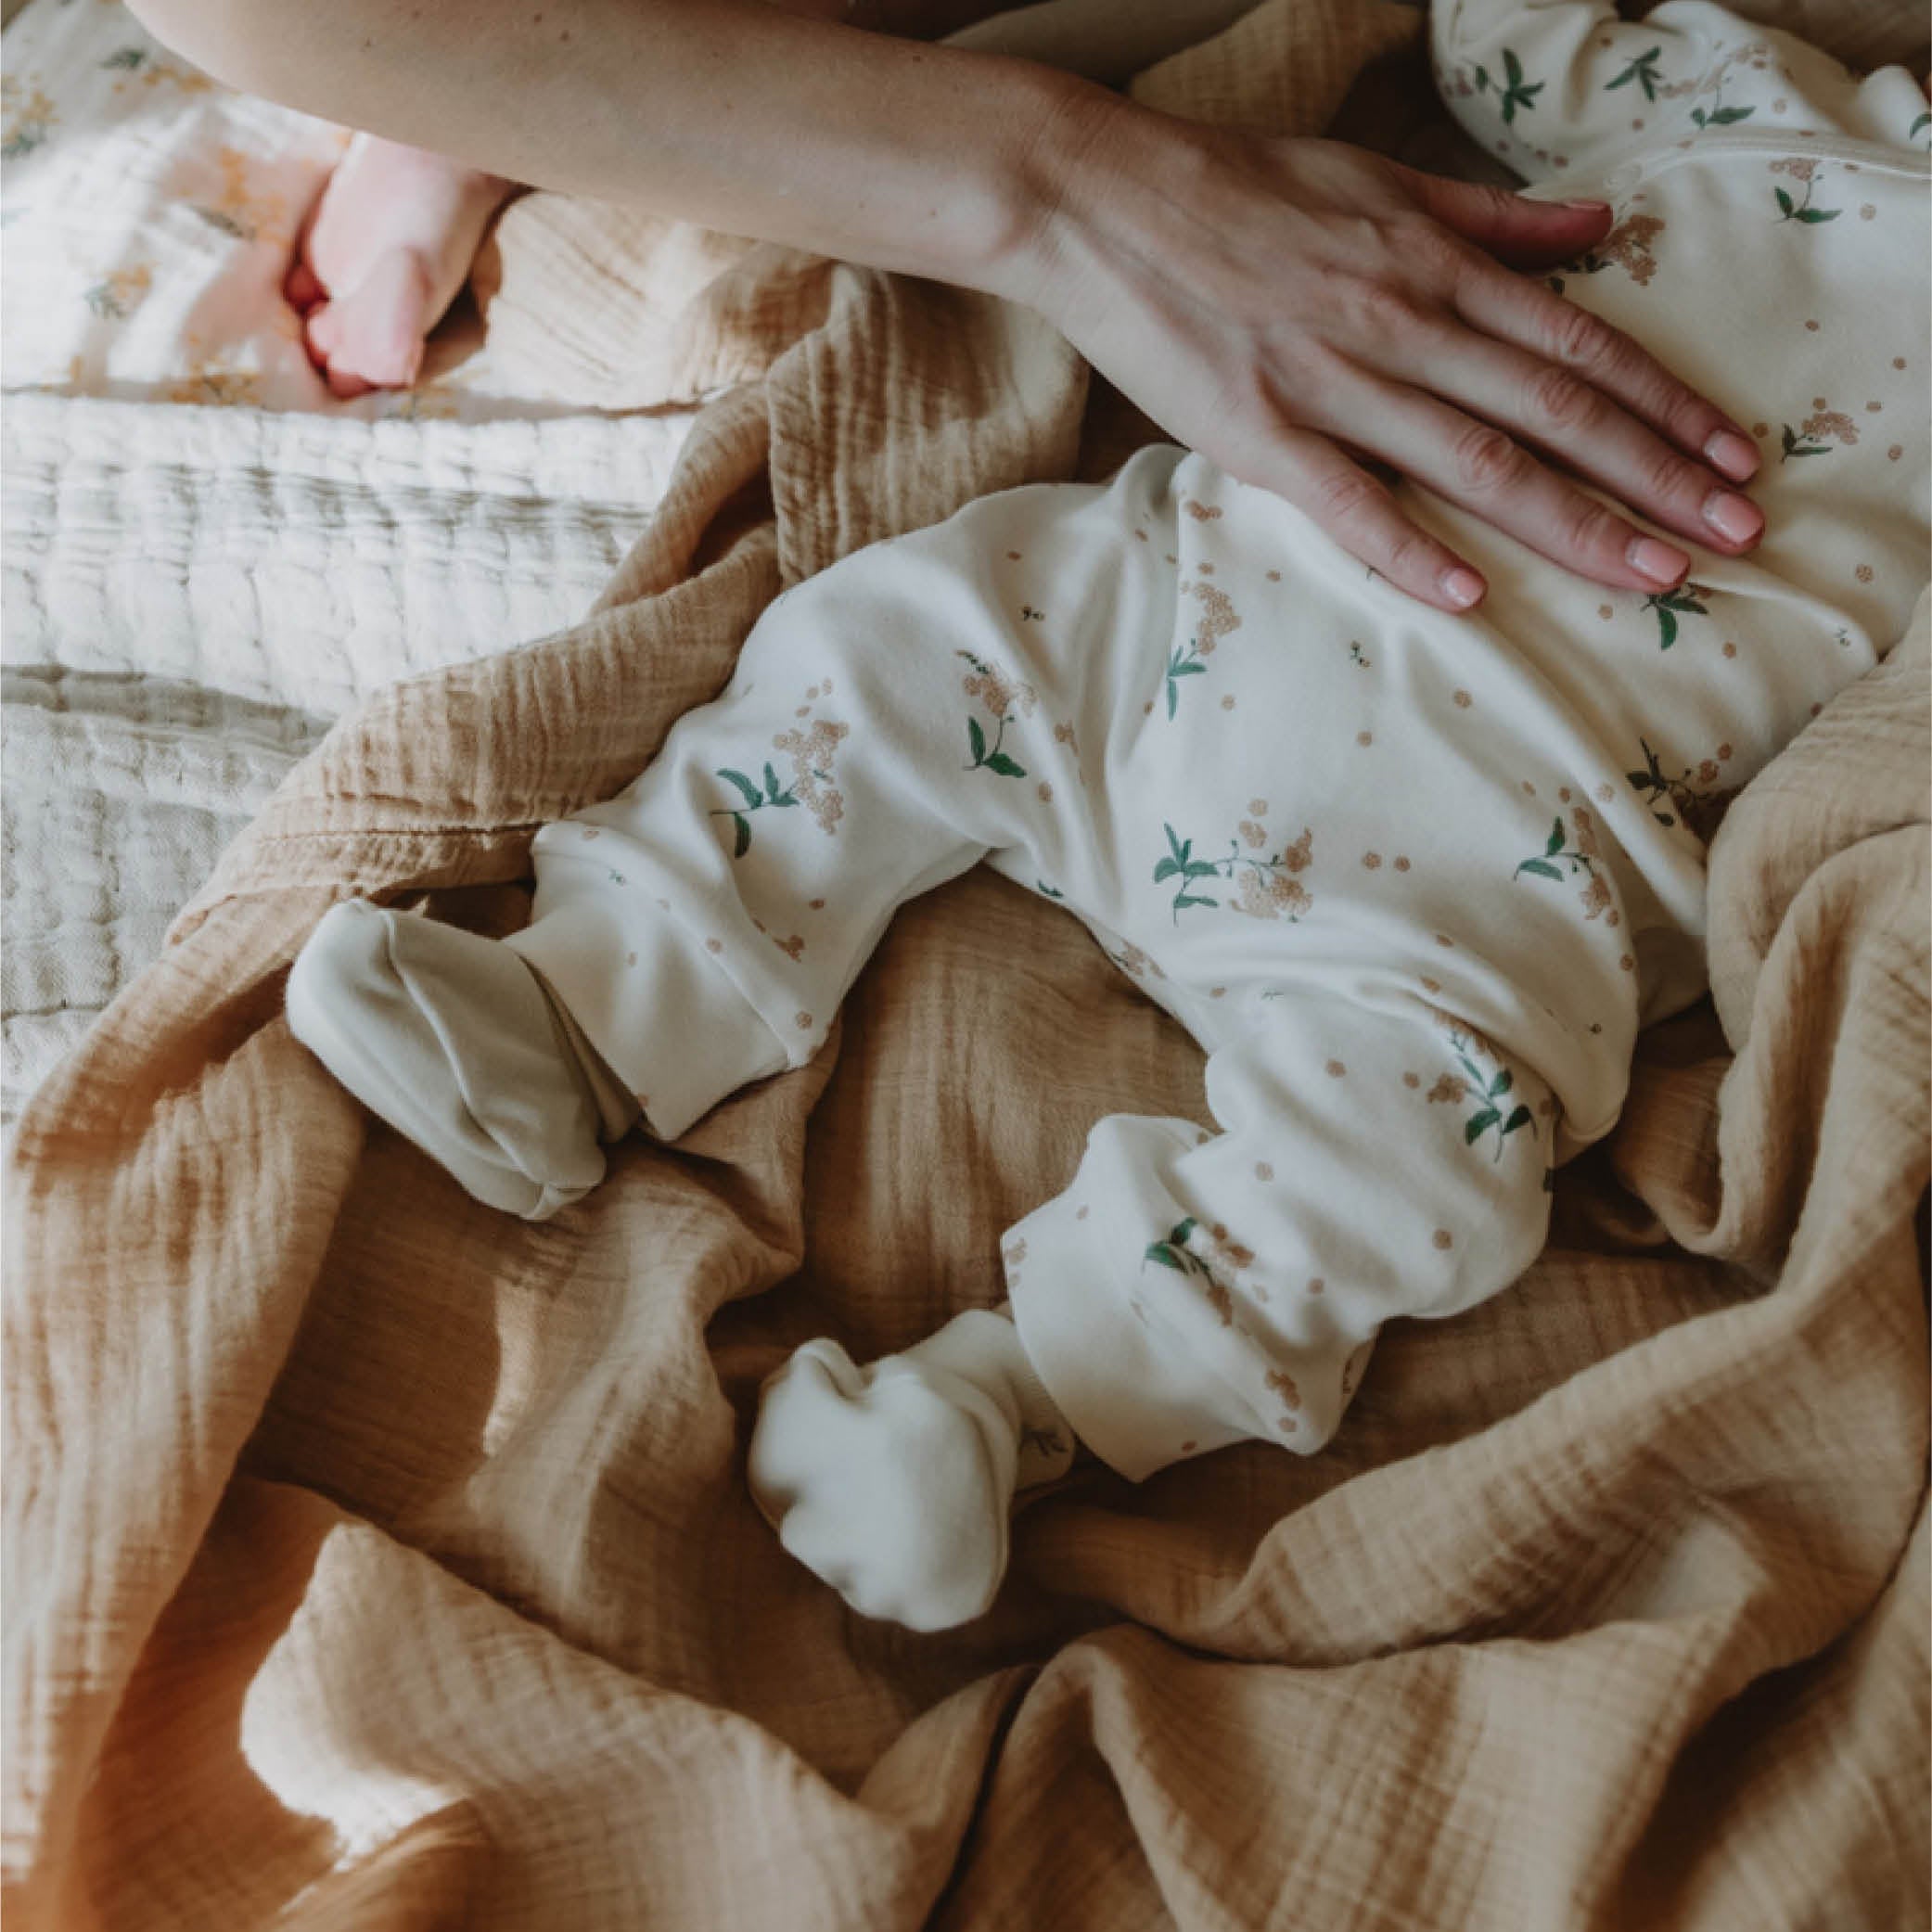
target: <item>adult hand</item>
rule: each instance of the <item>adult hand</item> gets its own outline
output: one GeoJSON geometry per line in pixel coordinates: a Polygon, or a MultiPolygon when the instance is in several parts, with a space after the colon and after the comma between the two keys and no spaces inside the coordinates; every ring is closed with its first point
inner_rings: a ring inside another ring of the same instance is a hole
{"type": "Polygon", "coordinates": [[[1097,368],[1173,436],[1243,480],[1275,491],[1397,586],[1440,608],[1465,609],[1484,594],[1480,575],[1408,517],[1358,454],[1404,473],[1580,575],[1608,586],[1656,591],[1683,581],[1686,553],[1643,531],[1534,454],[1557,452],[1578,473],[1661,527],[1734,555],[1762,535],[1762,513],[1732,488],[1758,467],[1754,441],[1627,336],[1510,268],[1550,264],[1588,249],[1611,224],[1605,203],[1554,204],[1429,176],[1340,144],[1211,130],[1112,100],[1070,135],[1051,197],[1006,289],[1043,310],[1097,368]]]}

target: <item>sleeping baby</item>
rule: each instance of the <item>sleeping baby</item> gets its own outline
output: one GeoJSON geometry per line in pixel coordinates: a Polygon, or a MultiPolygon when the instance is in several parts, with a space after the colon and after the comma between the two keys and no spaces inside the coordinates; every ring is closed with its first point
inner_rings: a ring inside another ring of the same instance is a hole
{"type": "Polygon", "coordinates": [[[1703,992],[1704,839],[1722,801],[1903,634],[1927,580],[1927,104],[1902,69],[1857,82],[1816,51],[1703,4],[1670,4],[1634,28],[1604,5],[1449,0],[1434,21],[1439,83],[1466,125],[1521,172],[1613,200],[1617,227],[1558,280],[1756,432],[1767,538],[1748,559],[1700,553],[1681,586],[1649,595],[1601,592],[1422,490],[1402,486],[1404,509],[1482,569],[1492,590],[1478,616],[1454,619],[1399,595],[1284,503],[1173,447],[1142,450],[1105,487],[1034,486],[979,500],[940,526],[864,550],[785,594],[754,627],[728,689],[681,721],[629,790],[537,835],[532,923],[505,941],[354,901],[333,908],[297,961],[287,994],[292,1030],[359,1098],[492,1206],[542,1219],[596,1184],[606,1143],[635,1126],[671,1141],[737,1087],[808,1060],[897,906],[981,862],[1063,907],[1205,1050],[1213,1132],[1184,1119],[1103,1119],[1069,1184],[1004,1235],[1005,1305],[965,1313],[906,1352],[859,1366],[831,1339],[807,1342],[765,1386],[749,1456],[751,1490],[787,1548],[864,1614],[934,1630],[979,1615],[1000,1585],[1015,1492],[1062,1473],[1080,1441],[1129,1479],[1250,1438],[1312,1452],[1337,1430],[1385,1321],[1452,1315],[1510,1285],[1545,1239],[1552,1171],[1617,1121],[1637,1031],[1703,992]]]}

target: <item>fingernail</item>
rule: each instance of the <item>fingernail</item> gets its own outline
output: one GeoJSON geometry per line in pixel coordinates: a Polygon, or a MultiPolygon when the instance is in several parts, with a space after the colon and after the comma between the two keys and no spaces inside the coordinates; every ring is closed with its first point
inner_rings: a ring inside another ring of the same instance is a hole
{"type": "Polygon", "coordinates": [[[1688,555],[1655,538],[1641,535],[1631,543],[1627,552],[1627,559],[1632,568],[1647,579],[1660,585],[1673,585],[1688,572],[1691,559],[1688,555]]]}
{"type": "Polygon", "coordinates": [[[1735,480],[1744,480],[1755,473],[1759,462],[1759,450],[1750,439],[1735,432],[1724,430],[1714,433],[1704,447],[1704,454],[1713,467],[1735,480]]]}
{"type": "Polygon", "coordinates": [[[1730,543],[1742,545],[1755,542],[1764,528],[1764,516],[1748,498],[1733,493],[1719,491],[1710,493],[1704,503],[1703,513],[1706,521],[1730,543]]]}
{"type": "Polygon", "coordinates": [[[1605,215],[1612,212],[1611,204],[1598,199],[1580,198],[1564,200],[1561,204],[1564,208],[1574,211],[1586,211],[1597,215],[1605,215]]]}
{"type": "Polygon", "coordinates": [[[1477,572],[1465,567],[1456,567],[1443,573],[1439,583],[1446,597],[1458,608],[1467,608],[1481,599],[1486,590],[1485,582],[1477,572]]]}

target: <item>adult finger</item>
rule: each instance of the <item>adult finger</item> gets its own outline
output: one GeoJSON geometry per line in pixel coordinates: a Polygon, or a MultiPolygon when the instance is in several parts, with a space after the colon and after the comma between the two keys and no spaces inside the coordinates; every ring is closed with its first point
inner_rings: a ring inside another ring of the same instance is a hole
{"type": "Polygon", "coordinates": [[[1368,377],[1365,418],[1376,423],[1375,452],[1412,478],[1516,538],[1558,565],[1608,587],[1657,592],[1681,583],[1691,567],[1689,555],[1634,526],[1612,508],[1550,469],[1504,431],[1414,388],[1368,377]]]}
{"type": "MultiPolygon", "coordinates": [[[[1746,480],[1759,465],[1757,445],[1734,420],[1679,379],[1628,335],[1540,285],[1475,262],[1457,285],[1452,302],[1457,313],[1474,326],[1577,374],[1683,450],[1699,456],[1734,481],[1746,480]]],[[[1649,496],[1631,497],[1631,507],[1647,515],[1658,515],[1664,505],[1649,496]]]]}
{"type": "Polygon", "coordinates": [[[1299,508],[1345,549],[1402,591],[1439,608],[1460,613],[1478,602],[1487,588],[1482,578],[1453,552],[1402,514],[1388,486],[1348,457],[1323,435],[1288,427],[1240,471],[1243,480],[1273,492],[1299,508]]]}
{"type": "Polygon", "coordinates": [[[1575,256],[1604,237],[1615,219],[1610,203],[1593,198],[1552,201],[1530,198],[1493,186],[1456,181],[1395,164],[1399,180],[1421,211],[1465,240],[1515,266],[1545,266],[1575,256]]]}
{"type": "Polygon", "coordinates": [[[1382,371],[1424,388],[1549,452],[1627,504],[1644,503],[1652,520],[1696,543],[1736,553],[1755,545],[1765,527],[1762,513],[1744,495],[1731,489],[1579,375],[1493,338],[1476,336],[1446,320],[1424,326],[1377,359],[1382,371]]]}

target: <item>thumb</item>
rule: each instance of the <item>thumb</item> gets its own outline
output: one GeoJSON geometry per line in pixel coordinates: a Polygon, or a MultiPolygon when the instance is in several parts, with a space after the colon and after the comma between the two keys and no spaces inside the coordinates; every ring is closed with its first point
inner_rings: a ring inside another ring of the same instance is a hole
{"type": "Polygon", "coordinates": [[[1515,267],[1542,266],[1568,258],[1601,239],[1613,223],[1613,210],[1603,200],[1543,201],[1491,186],[1461,182],[1404,168],[1400,170],[1402,184],[1424,211],[1463,237],[1515,267]]]}

